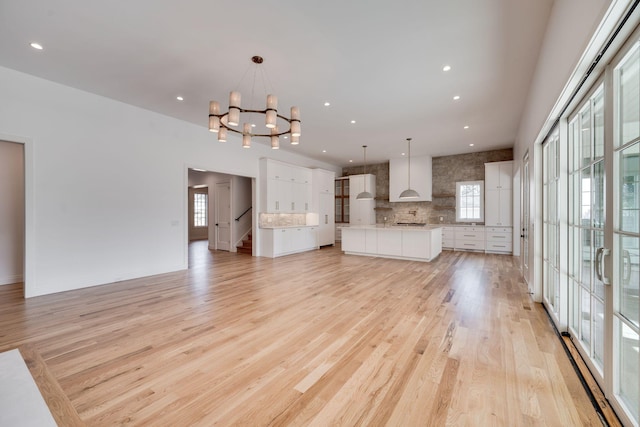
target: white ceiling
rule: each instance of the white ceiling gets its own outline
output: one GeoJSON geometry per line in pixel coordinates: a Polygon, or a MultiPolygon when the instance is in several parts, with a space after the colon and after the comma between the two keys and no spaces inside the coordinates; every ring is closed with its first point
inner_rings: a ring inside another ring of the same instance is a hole
{"type": "MultiPolygon", "coordinates": [[[[214,144],[218,144],[216,136],[207,132],[208,102],[215,98],[226,108],[230,89],[240,89],[245,107],[251,98],[253,71],[250,57],[257,54],[265,57],[264,67],[270,82],[266,89],[278,94],[280,111],[288,116],[290,105],[300,106],[302,119],[301,145],[293,147],[281,140],[283,148],[342,166],[362,163],[362,145],[367,143],[367,162],[375,163],[399,156],[406,148],[406,137],[412,137],[412,155],[446,155],[511,147],[514,141],[553,0],[405,0],[401,1],[187,0],[27,0],[0,0],[0,65],[202,125],[214,144]],[[35,40],[45,47],[39,52],[28,46],[35,40]],[[448,73],[441,70],[446,63],[453,68],[448,73]]],[[[260,107],[265,89],[259,80],[255,85],[255,108],[260,107]]]]}

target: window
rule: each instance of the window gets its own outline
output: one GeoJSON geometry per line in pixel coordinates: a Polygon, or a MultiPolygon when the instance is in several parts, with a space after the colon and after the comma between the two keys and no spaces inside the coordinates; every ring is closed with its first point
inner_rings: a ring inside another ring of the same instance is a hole
{"type": "Polygon", "coordinates": [[[208,207],[208,194],[206,193],[207,189],[204,189],[205,192],[195,192],[193,202],[193,221],[194,227],[207,227],[208,225],[207,215],[208,207]]]}
{"type": "Polygon", "coordinates": [[[349,223],[349,177],[335,180],[335,223],[349,223]]]}
{"type": "Polygon", "coordinates": [[[484,181],[465,181],[465,182],[456,182],[456,222],[484,222],[484,181]]]}

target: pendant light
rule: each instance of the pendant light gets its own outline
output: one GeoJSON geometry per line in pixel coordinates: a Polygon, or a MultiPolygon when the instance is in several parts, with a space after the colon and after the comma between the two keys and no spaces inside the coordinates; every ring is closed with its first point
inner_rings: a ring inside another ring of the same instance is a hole
{"type": "Polygon", "coordinates": [[[410,180],[410,166],[411,158],[410,143],[412,138],[407,138],[408,150],[408,188],[401,193],[399,197],[401,199],[414,199],[419,197],[419,195],[415,190],[411,189],[410,180]]]}
{"type": "MultiPolygon", "coordinates": [[[[364,186],[364,191],[363,191],[357,195],[356,199],[359,200],[372,200],[373,196],[370,192],[366,191],[366,180],[367,182],[366,176],[363,176],[364,186]]],[[[363,145],[364,155],[364,175],[366,175],[366,151],[367,145],[363,145]]]]}

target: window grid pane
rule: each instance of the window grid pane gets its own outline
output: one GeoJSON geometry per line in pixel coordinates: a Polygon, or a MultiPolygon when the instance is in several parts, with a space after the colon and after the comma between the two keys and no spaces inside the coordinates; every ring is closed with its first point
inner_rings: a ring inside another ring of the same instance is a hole
{"type": "Polygon", "coordinates": [[[194,227],[207,227],[208,225],[207,216],[208,206],[208,195],[205,193],[194,193],[194,227]]]}

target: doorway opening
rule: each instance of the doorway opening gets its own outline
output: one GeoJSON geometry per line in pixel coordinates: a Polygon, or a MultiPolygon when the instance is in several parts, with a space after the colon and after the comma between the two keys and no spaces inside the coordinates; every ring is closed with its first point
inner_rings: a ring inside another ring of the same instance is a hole
{"type": "Polygon", "coordinates": [[[25,225],[25,173],[24,144],[0,140],[0,227],[3,231],[0,235],[0,285],[11,285],[22,286],[24,291],[24,275],[25,225]]]}
{"type": "Polygon", "coordinates": [[[188,251],[189,265],[192,265],[192,258],[200,258],[207,255],[202,252],[215,250],[236,253],[253,254],[252,247],[247,252],[247,242],[252,243],[251,239],[254,221],[253,202],[253,179],[246,177],[226,174],[198,169],[188,168],[188,251]]]}

